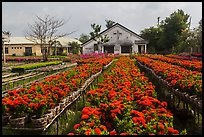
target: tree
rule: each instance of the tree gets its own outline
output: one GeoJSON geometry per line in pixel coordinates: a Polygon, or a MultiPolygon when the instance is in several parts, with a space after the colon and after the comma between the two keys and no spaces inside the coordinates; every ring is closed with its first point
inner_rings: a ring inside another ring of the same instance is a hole
{"type": "Polygon", "coordinates": [[[199,25],[197,29],[196,28],[197,36],[196,34],[197,43],[196,44],[199,50],[198,52],[201,52],[202,50],[202,18],[199,22],[199,25]]]}
{"type": "Polygon", "coordinates": [[[169,15],[171,16],[169,17],[165,17],[167,18],[163,21],[162,21],[160,26],[162,31],[162,34],[159,41],[159,45],[165,45],[165,50],[172,50],[172,49],[176,51],[176,52],[180,52],[181,51],[184,46],[185,48],[185,42],[183,42],[187,39],[187,35],[186,34],[189,24],[188,20],[190,16],[187,14],[185,14],[183,10],[178,9],[178,10],[169,15]]]}
{"type": "Polygon", "coordinates": [[[105,20],[106,24],[107,29],[108,28],[112,27],[115,23],[114,21],[110,20],[105,20]]]}
{"type": "Polygon", "coordinates": [[[58,19],[55,17],[49,16],[51,15],[47,15],[42,18],[38,16],[36,16],[36,19],[32,25],[28,24],[29,29],[30,30],[25,33],[27,34],[26,38],[38,44],[40,44],[42,52],[43,57],[43,61],[47,61],[48,53],[48,48],[52,47],[51,46],[51,43],[55,40],[61,37],[63,37],[67,35],[72,34],[74,31],[70,33],[67,33],[57,34],[57,32],[61,26],[62,27],[65,23],[65,20],[63,19],[58,19]]]}
{"type": "Polygon", "coordinates": [[[161,32],[160,28],[156,27],[150,27],[150,28],[142,30],[140,36],[141,34],[141,37],[149,41],[149,43],[147,47],[148,54],[149,53],[153,53],[161,51],[165,49],[165,47],[161,45],[159,47],[158,45],[158,41],[160,37],[161,33],[161,32]]]}
{"type": "Polygon", "coordinates": [[[72,41],[74,42],[69,42],[69,44],[71,47],[71,52],[74,54],[79,54],[80,50],[80,44],[77,44],[79,43],[72,41]]]}
{"type": "Polygon", "coordinates": [[[108,42],[109,40],[108,36],[106,35],[101,35],[100,33],[101,29],[101,25],[98,25],[94,23],[95,24],[91,24],[91,26],[93,30],[93,32],[90,32],[90,35],[93,40],[97,42],[98,43],[94,46],[98,46],[96,47],[98,48],[94,47],[94,49],[99,51],[100,53],[102,50],[102,46],[100,46],[104,43],[108,42]]]}
{"type": "Polygon", "coordinates": [[[197,49],[197,51],[195,52],[201,53],[202,49],[202,18],[199,22],[199,26],[195,28],[191,31],[189,31],[187,41],[187,47],[188,47],[192,49],[197,49]]]}
{"type": "Polygon", "coordinates": [[[83,32],[80,36],[79,41],[83,43],[90,39],[90,35],[86,34],[83,34],[83,32]]]}

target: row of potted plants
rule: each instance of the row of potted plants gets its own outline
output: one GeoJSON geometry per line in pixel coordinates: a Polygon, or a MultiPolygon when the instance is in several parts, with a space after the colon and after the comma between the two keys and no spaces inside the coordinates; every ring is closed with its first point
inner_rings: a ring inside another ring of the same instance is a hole
{"type": "MultiPolygon", "coordinates": [[[[23,117],[27,116],[32,118],[32,116],[39,118],[43,117],[46,112],[51,111],[60,105],[58,104],[64,102],[73,94],[71,93],[82,87],[84,82],[92,75],[102,70],[102,66],[98,63],[96,64],[85,64],[81,66],[78,66],[72,69],[73,70],[66,71],[62,73],[45,78],[43,81],[39,82],[32,83],[30,87],[26,88],[16,89],[8,92],[7,96],[2,99],[2,108],[3,112],[2,113],[3,115],[7,114],[13,118],[23,117]]],[[[100,62],[100,60],[97,61],[100,62]]]]}
{"type": "Polygon", "coordinates": [[[157,96],[154,87],[151,82],[149,82],[147,77],[144,76],[144,73],[140,73],[140,70],[135,66],[133,61],[128,57],[124,57],[120,57],[111,70],[103,75],[103,81],[95,86],[95,89],[90,90],[86,93],[87,97],[87,101],[82,111],[81,122],[74,125],[73,132],[68,133],[68,135],[164,135],[181,134],[185,134],[185,130],[179,133],[179,131],[173,128],[173,116],[171,112],[167,108],[167,102],[161,102],[156,98],[157,96]]]}
{"type": "MultiPolygon", "coordinates": [[[[12,56],[7,56],[6,59],[6,61],[19,62],[40,62],[43,58],[40,56],[20,56],[22,57],[18,56],[20,57],[12,56]]],[[[64,57],[56,56],[48,56],[48,61],[52,61],[59,60],[61,58],[62,58],[64,57]]],[[[66,56],[64,56],[65,59],[66,56]]],[[[2,60],[3,62],[3,57],[2,60]]]]}
{"type": "Polygon", "coordinates": [[[17,66],[12,67],[11,72],[15,72],[13,73],[17,72],[22,73],[26,71],[24,70],[29,70],[38,68],[43,67],[49,66],[52,65],[57,65],[62,63],[62,61],[53,61],[51,62],[41,62],[33,64],[28,64],[17,66]]]}
{"type": "Polygon", "coordinates": [[[146,54],[143,56],[153,59],[164,61],[168,63],[175,64],[173,65],[178,65],[187,69],[199,71],[201,72],[202,70],[202,62],[197,60],[192,60],[194,61],[190,60],[184,60],[173,58],[167,57],[162,55],[158,55],[154,54],[155,55],[151,54],[146,54]]]}
{"type": "Polygon", "coordinates": [[[193,71],[187,70],[184,68],[164,62],[158,60],[154,60],[147,57],[141,56],[135,56],[136,59],[141,63],[154,71],[157,75],[162,77],[162,79],[164,79],[172,85],[169,86],[172,86],[178,89],[183,92],[187,92],[190,95],[198,95],[198,97],[202,95],[202,73],[197,71],[193,71]]]}
{"type": "Polygon", "coordinates": [[[185,60],[199,61],[203,60],[201,59],[203,58],[193,58],[189,55],[190,56],[183,56],[172,54],[167,54],[169,55],[164,55],[168,57],[175,58],[185,60]]]}
{"type": "Polygon", "coordinates": [[[101,57],[100,62],[98,62],[99,58],[90,58],[78,60],[77,61],[76,60],[77,64],[82,65],[80,64],[93,63],[98,63],[103,66],[107,65],[112,59],[113,61],[113,57],[105,57],[107,58],[102,58],[101,57]]]}

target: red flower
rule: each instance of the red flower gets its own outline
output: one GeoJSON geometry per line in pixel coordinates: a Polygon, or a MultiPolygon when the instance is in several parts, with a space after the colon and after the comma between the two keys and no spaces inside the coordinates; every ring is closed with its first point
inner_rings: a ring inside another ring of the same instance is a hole
{"type": "Polygon", "coordinates": [[[86,114],[82,115],[81,119],[88,119],[90,117],[86,114]]]}
{"type": "Polygon", "coordinates": [[[171,133],[175,134],[179,134],[178,130],[173,129],[172,127],[168,127],[168,131],[169,131],[171,135],[171,133]]]}
{"type": "Polygon", "coordinates": [[[116,115],[115,113],[111,113],[112,118],[115,119],[116,115]]]}
{"type": "Polygon", "coordinates": [[[106,126],[102,125],[100,125],[100,128],[104,130],[104,131],[108,131],[107,130],[106,126]]]}
{"type": "Polygon", "coordinates": [[[91,135],[91,129],[89,129],[83,134],[87,135],[91,135]]]}
{"type": "Polygon", "coordinates": [[[93,127],[95,123],[94,120],[90,123],[87,124],[91,127],[93,127]]]}
{"type": "Polygon", "coordinates": [[[158,124],[160,129],[163,130],[164,130],[164,125],[163,124],[159,122],[158,124]]]}
{"type": "Polygon", "coordinates": [[[110,131],[110,135],[117,135],[117,133],[114,129],[113,131],[110,131]]]}
{"type": "Polygon", "coordinates": [[[90,108],[88,107],[84,107],[82,111],[83,115],[84,114],[90,115],[91,113],[90,112],[90,108]]]}
{"type": "Polygon", "coordinates": [[[161,104],[165,109],[167,106],[167,102],[162,102],[161,104]]]}
{"type": "Polygon", "coordinates": [[[75,124],[73,128],[76,129],[81,126],[79,125],[81,124],[75,124]]]}
{"type": "Polygon", "coordinates": [[[95,128],[94,130],[97,135],[101,135],[101,130],[99,128],[95,128]]]}
{"type": "Polygon", "coordinates": [[[75,134],[71,132],[66,135],[73,135],[75,134]]]}

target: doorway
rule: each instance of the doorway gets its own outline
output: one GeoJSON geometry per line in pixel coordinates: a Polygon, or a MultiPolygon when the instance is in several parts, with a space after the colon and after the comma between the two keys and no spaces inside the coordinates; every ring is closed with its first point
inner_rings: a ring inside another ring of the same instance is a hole
{"type": "Polygon", "coordinates": [[[132,48],[131,47],[133,46],[121,46],[121,53],[131,53],[132,52],[132,48]]]}
{"type": "Polygon", "coordinates": [[[114,53],[114,46],[104,46],[104,54],[105,52],[110,53],[114,53]]]}

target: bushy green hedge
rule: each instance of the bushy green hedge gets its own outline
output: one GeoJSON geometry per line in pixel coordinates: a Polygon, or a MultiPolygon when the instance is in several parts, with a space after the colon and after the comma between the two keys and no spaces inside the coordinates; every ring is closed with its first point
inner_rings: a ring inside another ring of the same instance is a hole
{"type": "Polygon", "coordinates": [[[18,66],[12,68],[11,72],[16,72],[21,73],[25,72],[25,70],[35,69],[41,67],[43,67],[51,65],[56,65],[62,63],[62,61],[55,61],[51,62],[42,62],[34,64],[30,64],[18,66]]]}
{"type": "Polygon", "coordinates": [[[61,56],[59,55],[55,56],[53,55],[51,56],[51,55],[47,57],[49,58],[66,58],[68,56],[61,56]]]}

